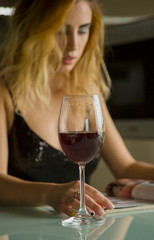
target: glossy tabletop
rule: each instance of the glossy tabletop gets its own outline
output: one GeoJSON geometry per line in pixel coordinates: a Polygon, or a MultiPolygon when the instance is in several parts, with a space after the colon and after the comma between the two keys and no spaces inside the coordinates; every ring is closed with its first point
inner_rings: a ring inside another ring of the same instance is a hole
{"type": "Polygon", "coordinates": [[[88,227],[76,228],[71,228],[62,226],[61,222],[64,217],[67,217],[53,211],[53,210],[48,207],[37,208],[23,207],[0,207],[0,240],[67,240],[120,240],[154,240],[154,209],[144,210],[137,212],[133,212],[117,214],[112,214],[104,216],[104,223],[101,225],[93,225],[88,227]]]}

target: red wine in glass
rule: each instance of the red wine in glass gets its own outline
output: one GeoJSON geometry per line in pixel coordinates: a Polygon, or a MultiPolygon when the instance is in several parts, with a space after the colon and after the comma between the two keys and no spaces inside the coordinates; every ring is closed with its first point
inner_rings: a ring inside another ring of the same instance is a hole
{"type": "Polygon", "coordinates": [[[91,161],[99,152],[102,146],[104,138],[104,133],[100,136],[97,131],[92,131],[90,132],[69,132],[63,133],[59,132],[59,140],[61,144],[63,150],[68,157],[69,158],[74,162],[80,164],[87,163],[91,161]]]}

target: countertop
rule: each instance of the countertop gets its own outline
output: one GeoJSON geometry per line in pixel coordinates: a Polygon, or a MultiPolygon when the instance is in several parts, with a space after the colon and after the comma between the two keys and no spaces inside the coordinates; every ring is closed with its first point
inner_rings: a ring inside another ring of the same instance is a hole
{"type": "Polygon", "coordinates": [[[54,210],[48,207],[39,207],[35,208],[29,207],[10,207],[0,207],[0,240],[54,240],[108,240],[153,240],[154,238],[154,209],[144,210],[136,212],[128,212],[119,214],[107,215],[104,218],[104,223],[101,225],[92,225],[87,227],[77,228],[71,228],[62,226],[61,221],[67,216],[60,214],[56,213],[54,210]]]}

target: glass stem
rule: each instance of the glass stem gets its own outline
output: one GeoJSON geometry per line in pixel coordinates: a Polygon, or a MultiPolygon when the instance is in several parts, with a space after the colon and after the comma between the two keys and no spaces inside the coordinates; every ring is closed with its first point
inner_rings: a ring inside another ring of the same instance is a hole
{"type": "Polygon", "coordinates": [[[79,171],[80,177],[79,175],[80,179],[80,208],[78,213],[81,214],[88,214],[87,210],[86,210],[85,195],[85,164],[81,164],[80,166],[79,164],[79,171]]]}

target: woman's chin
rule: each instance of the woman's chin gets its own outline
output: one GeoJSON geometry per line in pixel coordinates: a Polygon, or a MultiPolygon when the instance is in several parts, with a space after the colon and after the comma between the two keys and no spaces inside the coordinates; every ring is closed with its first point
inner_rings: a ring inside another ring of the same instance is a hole
{"type": "Polygon", "coordinates": [[[59,71],[61,73],[69,73],[73,70],[74,66],[74,65],[69,64],[71,65],[62,64],[62,65],[59,71]]]}

